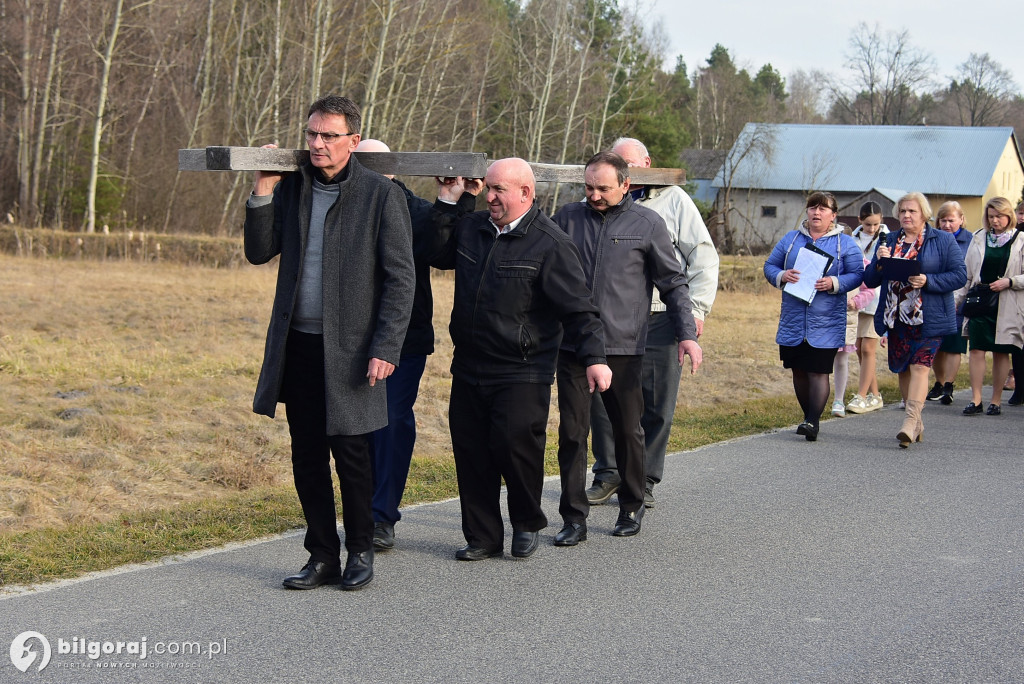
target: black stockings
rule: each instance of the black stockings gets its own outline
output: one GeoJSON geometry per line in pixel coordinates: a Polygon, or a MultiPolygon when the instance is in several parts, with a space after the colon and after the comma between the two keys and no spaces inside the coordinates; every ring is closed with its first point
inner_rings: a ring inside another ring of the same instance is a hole
{"type": "Polygon", "coordinates": [[[1024,351],[1016,351],[1011,354],[1011,358],[1015,384],[1015,388],[1011,398],[1015,403],[1024,398],[1024,351]]]}
{"type": "Polygon", "coordinates": [[[793,384],[797,399],[804,414],[805,421],[817,426],[830,394],[829,374],[825,373],[813,373],[793,368],[793,384]]]}

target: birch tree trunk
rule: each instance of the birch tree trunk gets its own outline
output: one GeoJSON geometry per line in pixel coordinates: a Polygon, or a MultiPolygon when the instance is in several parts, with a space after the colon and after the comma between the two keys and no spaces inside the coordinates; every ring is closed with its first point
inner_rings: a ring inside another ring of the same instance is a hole
{"type": "Polygon", "coordinates": [[[36,139],[31,174],[31,183],[29,199],[29,205],[31,209],[29,225],[35,226],[39,225],[42,214],[39,205],[39,189],[42,173],[44,144],[49,130],[50,103],[56,69],[56,57],[60,40],[62,19],[66,0],[59,0],[52,33],[46,75],[42,89],[41,96],[39,122],[36,132],[36,139]]]}
{"type": "Polygon", "coordinates": [[[30,204],[31,171],[30,166],[30,140],[32,136],[34,107],[34,99],[32,59],[32,14],[31,7],[27,7],[22,20],[23,32],[23,41],[21,59],[21,111],[16,132],[17,142],[17,166],[19,219],[24,221],[30,219],[32,215],[30,204]]]}
{"type": "Polygon", "coordinates": [[[87,205],[85,219],[85,232],[90,233],[95,232],[96,216],[96,197],[99,168],[100,146],[104,125],[104,119],[108,93],[110,73],[113,65],[113,55],[121,24],[124,0],[115,0],[115,7],[113,21],[102,58],[101,80],[98,93],[90,157],[90,168],[87,192],[87,205]]]}
{"type": "Polygon", "coordinates": [[[396,0],[384,0],[383,3],[373,2],[382,18],[378,43],[374,60],[367,83],[365,107],[363,113],[362,126],[365,138],[373,134],[374,117],[376,112],[376,103],[381,76],[384,66],[384,60],[390,27],[396,13],[396,0]]]}

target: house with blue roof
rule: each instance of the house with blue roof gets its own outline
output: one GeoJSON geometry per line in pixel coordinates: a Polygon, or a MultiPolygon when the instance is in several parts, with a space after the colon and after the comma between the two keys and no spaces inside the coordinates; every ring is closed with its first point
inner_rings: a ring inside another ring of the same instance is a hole
{"type": "MultiPolygon", "coordinates": [[[[748,123],[727,154],[711,186],[718,190],[718,206],[724,219],[717,229],[719,245],[758,253],[770,247],[787,231],[797,227],[805,215],[805,198],[816,189],[834,193],[842,215],[855,201],[874,191],[893,195],[895,189],[924,192],[935,212],[944,201],[957,200],[963,206],[968,229],[980,229],[984,204],[992,197],[1002,196],[1017,204],[1024,188],[1024,164],[1012,127],[888,126],[825,125],[748,123]]],[[[882,207],[889,213],[891,205],[882,207]]]]}

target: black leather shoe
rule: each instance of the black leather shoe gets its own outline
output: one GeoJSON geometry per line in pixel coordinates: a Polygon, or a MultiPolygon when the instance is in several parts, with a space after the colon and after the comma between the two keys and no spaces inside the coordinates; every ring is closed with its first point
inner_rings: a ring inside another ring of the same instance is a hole
{"type": "Polygon", "coordinates": [[[587,539],[587,528],[585,523],[566,523],[560,531],[556,535],[554,539],[554,545],[561,546],[574,546],[587,539]]]}
{"type": "Polygon", "coordinates": [[[655,497],[653,493],[653,485],[648,485],[645,490],[644,499],[644,507],[649,509],[655,507],[656,501],[655,497]]]}
{"type": "Polygon", "coordinates": [[[495,557],[499,557],[503,555],[503,551],[501,548],[493,549],[488,549],[467,545],[457,550],[455,556],[457,560],[468,561],[477,561],[495,557]]]}
{"type": "Polygon", "coordinates": [[[287,588],[304,590],[312,589],[325,584],[330,585],[340,583],[341,577],[340,564],[334,564],[310,560],[299,572],[284,579],[281,583],[287,588]]]}
{"type": "Polygon", "coordinates": [[[963,411],[963,415],[978,415],[984,413],[984,408],[980,405],[970,402],[967,406],[963,411]]]}
{"type": "Polygon", "coordinates": [[[815,424],[805,421],[798,426],[797,430],[797,434],[803,435],[807,441],[816,441],[819,429],[815,424]]]}
{"type": "Polygon", "coordinates": [[[589,505],[601,505],[607,502],[618,490],[620,486],[619,484],[612,484],[594,479],[592,486],[585,491],[589,505]]]}
{"type": "Polygon", "coordinates": [[[1024,392],[1020,395],[1015,391],[1013,395],[1007,401],[1008,405],[1013,406],[1017,406],[1024,405],[1024,392]]]}
{"type": "Polygon", "coordinates": [[[359,553],[349,553],[341,582],[342,590],[355,590],[360,589],[370,583],[373,578],[374,551],[372,550],[359,553]]]}
{"type": "Polygon", "coordinates": [[[514,531],[511,548],[511,555],[518,558],[526,558],[533,554],[537,549],[539,536],[537,531],[514,531]]]}
{"type": "Polygon", "coordinates": [[[374,549],[383,551],[392,549],[395,544],[394,525],[386,522],[374,522],[373,543],[374,549]]]}
{"type": "Polygon", "coordinates": [[[611,535],[621,537],[637,535],[641,528],[641,522],[645,509],[642,505],[636,512],[627,512],[621,509],[614,529],[611,535]]]}
{"type": "Polygon", "coordinates": [[[996,416],[1001,415],[1001,406],[994,404],[989,404],[989,405],[985,413],[990,416],[996,416]]]}

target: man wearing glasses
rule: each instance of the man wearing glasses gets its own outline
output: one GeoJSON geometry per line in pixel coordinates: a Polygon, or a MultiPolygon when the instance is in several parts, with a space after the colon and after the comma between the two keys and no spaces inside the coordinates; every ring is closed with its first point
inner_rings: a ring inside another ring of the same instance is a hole
{"type": "Polygon", "coordinates": [[[369,434],[387,424],[385,380],[398,364],[412,305],[415,281],[409,216],[403,192],[388,179],[361,166],[351,154],[360,141],[360,110],[349,98],[330,95],[311,104],[305,135],[311,158],[294,173],[258,171],[246,209],[244,240],[246,258],[253,264],[263,264],[280,254],[276,294],[253,411],[273,418],[278,401],[285,404],[292,443],[293,476],[307,525],[304,544],[311,557],[301,571],[284,579],[283,585],[295,589],[311,589],[324,584],[339,584],[346,590],[362,588],[373,579],[373,470],[369,434]],[[340,482],[347,561],[342,572],[330,462],[332,452],[340,482]]]}

